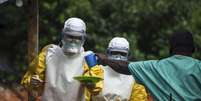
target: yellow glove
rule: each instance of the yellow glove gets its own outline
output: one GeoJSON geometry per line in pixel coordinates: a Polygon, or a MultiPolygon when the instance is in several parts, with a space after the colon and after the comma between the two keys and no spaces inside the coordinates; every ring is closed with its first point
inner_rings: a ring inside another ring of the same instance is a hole
{"type": "MultiPolygon", "coordinates": [[[[86,65],[85,69],[85,73],[82,75],[87,76],[91,76],[96,77],[103,78],[103,70],[100,65],[97,65],[93,67],[92,67],[90,70],[86,64],[85,67],[86,65]]],[[[90,91],[88,92],[91,92],[92,95],[96,95],[102,90],[103,86],[103,81],[98,81],[100,82],[95,83],[97,84],[91,83],[86,84],[86,88],[90,91]]]]}
{"type": "Polygon", "coordinates": [[[40,79],[38,75],[32,75],[31,80],[30,82],[33,87],[40,87],[44,85],[46,83],[44,81],[40,79]]]}

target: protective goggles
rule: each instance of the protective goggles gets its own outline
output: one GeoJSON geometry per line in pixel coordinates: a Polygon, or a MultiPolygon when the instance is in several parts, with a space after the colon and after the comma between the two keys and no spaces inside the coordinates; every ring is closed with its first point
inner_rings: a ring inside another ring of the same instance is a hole
{"type": "Polygon", "coordinates": [[[123,51],[124,52],[120,51],[112,51],[108,50],[108,58],[112,60],[120,60],[127,61],[128,59],[128,50],[127,52],[123,51]]]}

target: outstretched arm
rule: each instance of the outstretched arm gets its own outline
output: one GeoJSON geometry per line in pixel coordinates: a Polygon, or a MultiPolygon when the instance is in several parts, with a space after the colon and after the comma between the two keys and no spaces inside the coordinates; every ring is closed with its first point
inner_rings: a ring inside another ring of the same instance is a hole
{"type": "Polygon", "coordinates": [[[127,61],[116,60],[112,60],[108,59],[105,55],[98,53],[96,53],[96,55],[98,58],[98,60],[99,64],[111,66],[110,67],[117,72],[122,74],[131,75],[131,73],[130,73],[128,68],[129,62],[127,61]]]}

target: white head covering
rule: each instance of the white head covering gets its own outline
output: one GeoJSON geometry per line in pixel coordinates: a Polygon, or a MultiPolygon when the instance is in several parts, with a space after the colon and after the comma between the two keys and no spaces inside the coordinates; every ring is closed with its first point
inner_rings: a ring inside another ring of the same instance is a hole
{"type": "Polygon", "coordinates": [[[64,53],[67,54],[75,54],[80,52],[80,49],[83,45],[85,41],[86,35],[86,26],[84,22],[84,21],[79,18],[70,18],[66,20],[64,26],[62,33],[62,44],[63,44],[62,48],[64,53]],[[80,42],[74,41],[66,41],[66,40],[64,36],[69,36],[67,35],[72,36],[77,36],[82,37],[81,41],[80,42]]]}
{"type": "Polygon", "coordinates": [[[66,20],[64,25],[63,32],[69,31],[73,32],[71,31],[75,32],[79,32],[81,33],[68,33],[70,34],[77,35],[78,34],[80,37],[80,34],[86,34],[86,25],[83,20],[82,20],[79,18],[70,18],[66,20]]]}
{"type": "Polygon", "coordinates": [[[110,42],[108,46],[108,49],[110,49],[110,51],[119,51],[126,52],[127,53],[129,49],[129,42],[124,38],[120,37],[117,37],[113,38],[110,42]]]}

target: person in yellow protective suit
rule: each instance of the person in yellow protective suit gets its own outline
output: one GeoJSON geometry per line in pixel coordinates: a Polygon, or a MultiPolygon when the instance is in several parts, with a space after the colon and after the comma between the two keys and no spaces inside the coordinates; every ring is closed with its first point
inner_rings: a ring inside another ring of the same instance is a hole
{"type": "MultiPolygon", "coordinates": [[[[86,26],[84,22],[80,19],[78,18],[70,18],[65,21],[64,29],[63,27],[62,34],[62,45],[60,46],[52,44],[47,46],[43,48],[38,57],[31,63],[29,68],[25,75],[24,76],[21,82],[21,84],[25,86],[28,90],[32,92],[36,92],[37,94],[42,95],[41,99],[43,100],[41,101],[85,101],[86,96],[85,95],[84,90],[86,87],[78,81],[73,79],[75,76],[79,76],[84,74],[82,73],[87,73],[89,70],[87,66],[85,63],[84,57],[86,53],[84,50],[83,45],[86,38],[86,26]]],[[[101,67],[97,66],[91,69],[90,68],[90,72],[93,72],[93,75],[101,77],[103,72],[100,68],[101,67]]],[[[102,86],[103,86],[102,83],[98,83],[92,88],[90,88],[91,93],[96,93],[101,90],[102,86]]]]}
{"type": "MultiPolygon", "coordinates": [[[[121,74],[116,72],[109,67],[107,66],[103,66],[104,74],[104,85],[102,91],[96,96],[94,96],[92,97],[93,101],[147,101],[148,97],[145,89],[144,86],[141,85],[136,83],[135,82],[132,76],[121,74]]],[[[128,61],[129,51],[129,43],[125,38],[119,37],[114,37],[110,42],[108,46],[107,53],[107,55],[108,59],[115,60],[119,60],[128,61]]]]}

